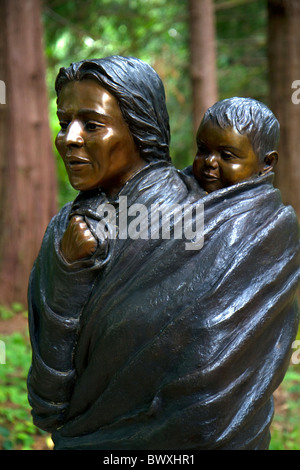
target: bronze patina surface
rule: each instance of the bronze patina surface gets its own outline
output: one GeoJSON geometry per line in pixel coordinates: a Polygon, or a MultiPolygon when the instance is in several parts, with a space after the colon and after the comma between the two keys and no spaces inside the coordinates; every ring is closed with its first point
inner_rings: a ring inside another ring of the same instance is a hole
{"type": "Polygon", "coordinates": [[[125,450],[268,449],[270,437],[269,427],[273,414],[272,394],[282,380],[288,366],[298,325],[296,291],[299,284],[299,233],[296,215],[291,207],[283,205],[279,191],[273,187],[272,162],[265,162],[263,168],[257,162],[246,138],[221,130],[209,140],[214,129],[202,128],[198,136],[212,155],[218,138],[226,139],[246,153],[251,169],[242,175],[243,182],[221,180],[220,165],[212,170],[222,187],[201,187],[190,169],[182,173],[172,165],[169,153],[169,127],[163,85],[152,68],[138,59],[115,56],[73,64],[59,73],[56,83],[61,130],[56,141],[72,185],[80,191],[76,199],[62,208],[49,224],[29,281],[29,323],[33,355],[28,380],[28,391],[34,423],[42,429],[51,432],[56,449],[88,449],[125,450]],[[204,207],[203,246],[187,249],[184,237],[175,237],[175,222],[170,222],[170,237],[154,234],[148,220],[153,208],[163,206],[169,214],[174,207],[195,209],[193,217],[183,218],[185,234],[196,225],[199,203],[204,207]],[[125,219],[129,233],[119,229],[125,219]],[[110,217],[99,211],[100,207],[106,207],[110,217]],[[128,210],[124,219],[124,200],[128,210]]]}

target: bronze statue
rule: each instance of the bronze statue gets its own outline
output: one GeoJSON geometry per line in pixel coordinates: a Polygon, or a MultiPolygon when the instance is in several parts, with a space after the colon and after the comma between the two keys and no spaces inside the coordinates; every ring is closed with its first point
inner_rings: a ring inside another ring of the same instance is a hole
{"type": "Polygon", "coordinates": [[[279,122],[270,110],[264,104],[252,99],[235,97],[218,102],[206,111],[197,133],[197,143],[198,151],[193,164],[193,171],[200,184],[208,193],[221,188],[227,187],[257,176],[264,175],[272,171],[278,160],[278,154],[277,149],[279,141],[279,122]]]}
{"type": "MultiPolygon", "coordinates": [[[[257,147],[244,131],[232,132],[239,124],[238,119],[223,130],[218,129],[210,117],[208,125],[201,125],[198,135],[199,152],[194,165],[196,180],[191,168],[184,172],[174,169],[169,154],[169,124],[162,82],[152,68],[138,59],[115,56],[72,64],[59,72],[56,83],[61,130],[55,142],[65,163],[71,184],[80,191],[74,202],[66,205],[50,222],[30,278],[29,289],[29,320],[33,355],[28,380],[29,399],[35,424],[52,433],[55,449],[159,450],[234,449],[267,449],[269,444],[269,428],[273,413],[272,394],[285,375],[298,325],[298,312],[295,295],[299,280],[299,237],[297,220],[293,209],[282,204],[279,191],[273,188],[271,169],[276,159],[276,149],[268,146],[262,150],[264,164],[256,163],[257,147]],[[164,236],[162,217],[157,234],[148,223],[153,209],[163,207],[169,216],[174,207],[181,210],[185,230],[197,224],[197,209],[190,218],[185,217],[187,208],[198,209],[199,201],[204,208],[204,245],[187,250],[184,237],[175,236],[176,217],[172,218],[169,235],[164,236]],[[236,146],[240,145],[254,165],[235,180],[224,180],[221,163],[217,168],[210,155],[210,166],[199,165],[199,159],[213,153],[216,139],[225,135],[236,146]],[[125,219],[128,231],[120,228],[125,219]],[[129,231],[133,220],[136,232],[129,231]]],[[[265,135],[252,128],[263,143],[265,135]]]]}
{"type": "MultiPolygon", "coordinates": [[[[119,192],[129,178],[146,164],[140,154],[122,114],[116,98],[104,88],[100,87],[95,80],[87,79],[80,81],[71,81],[63,87],[58,99],[58,116],[61,128],[56,140],[56,145],[64,161],[69,178],[73,187],[81,191],[89,191],[100,187],[109,195],[119,192]]],[[[96,250],[97,242],[80,216],[72,218],[61,242],[61,251],[67,261],[71,262],[90,255],[96,250]]]]}

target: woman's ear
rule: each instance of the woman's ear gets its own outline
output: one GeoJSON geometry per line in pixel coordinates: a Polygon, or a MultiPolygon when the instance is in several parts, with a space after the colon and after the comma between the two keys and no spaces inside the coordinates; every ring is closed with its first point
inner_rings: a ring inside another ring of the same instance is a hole
{"type": "Polygon", "coordinates": [[[272,151],[268,153],[267,153],[264,159],[264,163],[263,170],[260,174],[264,175],[272,171],[277,163],[278,159],[278,152],[276,151],[272,151]]]}

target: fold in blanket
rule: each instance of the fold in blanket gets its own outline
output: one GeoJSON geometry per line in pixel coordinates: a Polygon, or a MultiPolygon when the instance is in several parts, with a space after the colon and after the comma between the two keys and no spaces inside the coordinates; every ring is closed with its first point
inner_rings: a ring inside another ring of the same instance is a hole
{"type": "Polygon", "coordinates": [[[149,166],[128,182],[114,201],[110,201],[118,211],[120,195],[126,195],[129,204],[140,203],[149,208],[153,203],[186,204],[204,203],[204,246],[199,250],[185,250],[185,239],[117,239],[103,242],[96,256],[74,266],[66,265],[59,255],[59,242],[72,212],[83,215],[91,226],[95,227],[96,209],[105,198],[104,194],[80,195],[73,205],[66,206],[50,223],[38,258],[32,273],[29,290],[30,328],[33,352],[33,361],[28,380],[29,395],[35,423],[42,428],[52,432],[56,449],[105,449],[182,450],[205,449],[267,449],[269,444],[269,428],[273,413],[272,394],[282,380],[287,369],[298,324],[298,312],[295,297],[300,275],[298,223],[293,209],[282,204],[279,191],[273,188],[270,177],[263,177],[205,195],[192,178],[179,172],[169,165],[161,163],[149,166]]]}

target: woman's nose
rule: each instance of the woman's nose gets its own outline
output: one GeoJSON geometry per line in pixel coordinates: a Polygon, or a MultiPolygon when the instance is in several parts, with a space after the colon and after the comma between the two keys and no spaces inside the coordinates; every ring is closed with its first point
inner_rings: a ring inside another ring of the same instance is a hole
{"type": "Polygon", "coordinates": [[[84,142],[84,140],[82,136],[82,127],[79,122],[74,121],[69,124],[65,138],[66,140],[66,145],[70,146],[71,145],[81,146],[84,142]]]}

